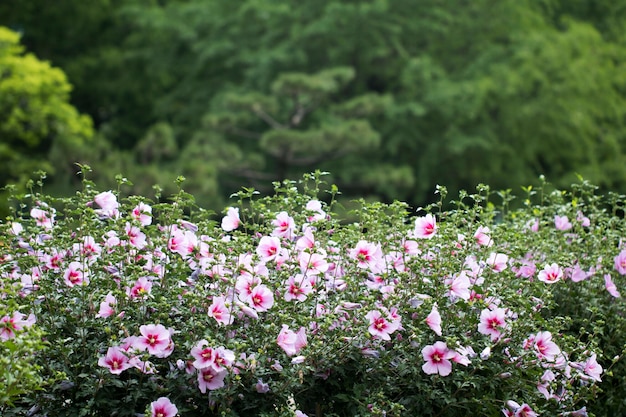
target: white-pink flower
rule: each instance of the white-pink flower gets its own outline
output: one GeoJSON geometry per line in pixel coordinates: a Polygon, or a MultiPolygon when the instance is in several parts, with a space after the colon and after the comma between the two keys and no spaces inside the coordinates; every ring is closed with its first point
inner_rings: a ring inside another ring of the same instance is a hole
{"type": "Polygon", "coordinates": [[[100,208],[94,211],[104,218],[115,218],[119,217],[119,209],[118,211],[119,204],[115,195],[111,191],[107,191],[99,194],[94,197],[94,201],[97,203],[100,208]]]}
{"type": "Polygon", "coordinates": [[[203,394],[206,393],[206,390],[215,390],[221,388],[225,385],[224,383],[224,379],[227,373],[226,369],[222,371],[217,371],[212,367],[207,367],[198,371],[198,377],[197,375],[199,389],[203,394]]]}
{"type": "Polygon", "coordinates": [[[272,233],[272,236],[289,239],[291,238],[295,229],[295,222],[293,218],[289,216],[287,212],[283,211],[276,215],[276,218],[272,221],[272,225],[275,227],[272,233]]]}
{"type": "Polygon", "coordinates": [[[490,231],[489,227],[483,226],[479,226],[473,236],[476,242],[479,246],[485,246],[490,247],[493,245],[493,241],[490,236],[490,231]]]}
{"type": "Polygon", "coordinates": [[[563,278],[563,272],[559,265],[555,263],[549,264],[551,265],[546,264],[543,270],[538,273],[538,279],[543,282],[551,284],[556,282],[563,278]]]}
{"type": "Polygon", "coordinates": [[[366,314],[366,318],[369,320],[369,324],[368,331],[372,336],[380,338],[384,340],[390,340],[390,334],[394,332],[399,328],[400,324],[400,320],[393,320],[388,317],[382,315],[379,310],[372,310],[366,314]]]}
{"type": "Polygon", "coordinates": [[[438,336],[442,336],[441,317],[439,312],[435,303],[432,307],[431,311],[427,317],[426,322],[430,329],[434,331],[438,336]]]}
{"type": "Polygon", "coordinates": [[[307,344],[307,340],[306,329],[301,326],[297,333],[293,332],[287,325],[283,325],[276,341],[279,346],[283,349],[288,356],[292,356],[298,354],[307,344]]]}
{"type": "Polygon", "coordinates": [[[171,339],[170,331],[160,324],[154,325],[155,324],[141,325],[140,330],[141,336],[137,337],[134,342],[133,347],[141,351],[146,350],[152,355],[162,358],[170,355],[173,349],[173,343],[171,339]]]}
{"type": "Polygon", "coordinates": [[[131,217],[138,221],[141,225],[146,226],[151,224],[152,220],[152,207],[142,202],[141,202],[131,211],[131,217]]]}
{"type": "Polygon", "coordinates": [[[225,298],[221,296],[214,296],[212,304],[208,307],[208,315],[213,318],[219,323],[225,325],[231,324],[234,319],[228,306],[226,305],[225,298]]]}
{"type": "Polygon", "coordinates": [[[446,376],[450,374],[452,369],[451,359],[455,357],[455,352],[447,347],[446,343],[439,341],[432,345],[425,346],[422,350],[422,355],[425,362],[422,367],[423,371],[427,374],[438,374],[442,376],[446,376]]]}
{"type": "Polygon", "coordinates": [[[317,221],[322,220],[326,217],[326,213],[322,210],[322,206],[320,201],[316,200],[310,200],[305,207],[306,210],[313,213],[307,217],[307,220],[312,223],[317,221]]]}
{"type": "Polygon", "coordinates": [[[151,417],[176,417],[178,410],[176,406],[166,397],[161,397],[156,400],[150,404],[151,413],[151,417]]]}
{"type": "Polygon", "coordinates": [[[478,328],[479,333],[490,336],[492,341],[497,341],[501,337],[502,333],[506,326],[505,318],[506,310],[501,308],[496,308],[492,310],[488,309],[481,310],[480,321],[478,328]]]}
{"type": "Polygon", "coordinates": [[[226,216],[222,219],[221,226],[224,231],[229,232],[238,228],[240,224],[239,210],[238,208],[228,207],[226,216]]]}
{"type": "Polygon", "coordinates": [[[274,303],[274,297],[272,291],[264,285],[262,284],[256,286],[252,291],[248,300],[247,299],[248,304],[258,312],[262,312],[266,311],[272,307],[274,303]]]}
{"type": "Polygon", "coordinates": [[[293,300],[302,301],[306,300],[308,294],[312,292],[312,286],[310,281],[305,276],[301,274],[297,274],[297,275],[290,277],[285,284],[286,288],[284,299],[289,302],[293,300]]]}
{"type": "Polygon", "coordinates": [[[268,262],[276,259],[280,252],[281,248],[280,238],[273,236],[263,236],[260,240],[256,250],[256,252],[259,256],[263,262],[268,262]]]}
{"type": "MultiPolygon", "coordinates": [[[[535,335],[531,337],[526,341],[529,342],[534,349],[536,354],[539,359],[544,359],[549,362],[553,362],[555,359],[561,352],[560,348],[552,341],[552,333],[545,331],[543,332],[539,332],[535,335]]],[[[525,345],[529,345],[526,342],[525,345]]]]}
{"type": "Polygon", "coordinates": [[[425,239],[430,239],[436,234],[437,230],[436,219],[432,214],[428,214],[425,216],[416,218],[415,225],[414,234],[416,238],[425,239]]]}
{"type": "Polygon", "coordinates": [[[461,271],[458,275],[454,276],[452,279],[446,279],[445,282],[449,287],[449,296],[456,298],[460,298],[464,300],[468,300],[471,294],[469,289],[471,285],[470,280],[465,271],[461,271]]]}
{"type": "Polygon", "coordinates": [[[105,297],[104,301],[101,302],[100,306],[99,311],[96,316],[96,318],[105,318],[109,317],[115,313],[115,312],[112,306],[116,305],[117,301],[110,291],[105,297]]]}
{"type": "Polygon", "coordinates": [[[603,369],[601,365],[597,361],[597,357],[595,353],[593,353],[590,358],[588,358],[583,365],[583,372],[588,376],[597,382],[601,382],[601,376],[603,369]]]}
{"type": "Polygon", "coordinates": [[[87,273],[83,270],[83,266],[80,262],[72,261],[68,266],[64,274],[64,281],[67,286],[72,287],[79,285],[85,285],[89,283],[88,277],[87,273]]]}
{"type": "Polygon", "coordinates": [[[24,319],[26,316],[18,311],[15,311],[12,316],[6,315],[0,319],[0,340],[5,341],[14,338],[16,334],[15,332],[23,330],[25,327],[29,327],[33,325],[36,321],[34,314],[30,314],[28,318],[24,319]]]}
{"type": "Polygon", "coordinates": [[[30,212],[31,217],[35,220],[37,225],[46,229],[52,229],[54,222],[54,208],[49,213],[47,210],[43,210],[39,208],[33,208],[30,212]]]}
{"type": "Polygon", "coordinates": [[[497,272],[501,272],[507,268],[508,257],[506,254],[498,253],[491,253],[487,260],[486,259],[486,264],[490,267],[492,271],[497,272]]]}
{"type": "Polygon", "coordinates": [[[383,267],[384,257],[380,245],[368,242],[364,240],[360,240],[353,249],[350,250],[349,255],[351,258],[357,260],[357,266],[364,269],[369,268],[372,272],[377,273],[381,271],[383,267]]]}

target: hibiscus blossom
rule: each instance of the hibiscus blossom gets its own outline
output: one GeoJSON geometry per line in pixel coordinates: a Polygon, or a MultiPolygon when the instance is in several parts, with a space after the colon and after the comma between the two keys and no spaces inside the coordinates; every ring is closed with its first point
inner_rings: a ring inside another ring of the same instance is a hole
{"type": "Polygon", "coordinates": [[[456,356],[455,352],[447,347],[446,343],[439,341],[432,345],[425,346],[422,350],[423,359],[426,361],[422,367],[423,371],[427,374],[438,374],[442,376],[446,376],[450,374],[452,369],[452,365],[450,360],[456,356]]]}
{"type": "Polygon", "coordinates": [[[414,234],[416,238],[425,239],[430,239],[436,234],[437,230],[436,221],[435,217],[431,214],[426,214],[428,215],[422,217],[418,217],[415,221],[415,225],[414,234]]]}
{"type": "Polygon", "coordinates": [[[174,417],[177,415],[178,411],[177,407],[166,397],[161,397],[156,400],[150,404],[151,413],[151,417],[174,417]]]}

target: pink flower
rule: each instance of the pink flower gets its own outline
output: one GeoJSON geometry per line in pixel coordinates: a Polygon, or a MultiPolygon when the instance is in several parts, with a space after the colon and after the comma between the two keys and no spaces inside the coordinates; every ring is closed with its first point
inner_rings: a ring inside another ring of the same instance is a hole
{"type": "Polygon", "coordinates": [[[474,234],[474,236],[473,236],[475,240],[479,246],[485,246],[489,247],[493,245],[493,241],[489,235],[490,231],[489,227],[480,226],[474,234]]]}
{"type": "Polygon", "coordinates": [[[537,232],[539,228],[539,220],[535,218],[530,220],[526,223],[526,228],[533,232],[537,232]]]}
{"type": "Polygon", "coordinates": [[[593,353],[589,359],[584,363],[583,368],[583,372],[597,382],[601,382],[601,376],[603,369],[601,365],[597,362],[595,353],[593,353]]]}
{"type": "Polygon", "coordinates": [[[116,299],[110,291],[105,297],[105,300],[101,302],[99,311],[95,318],[105,318],[109,317],[115,313],[114,309],[110,306],[118,304],[116,299]]]}
{"type": "Polygon", "coordinates": [[[239,208],[228,207],[226,216],[222,219],[221,226],[224,231],[229,232],[238,228],[240,224],[239,212],[239,208]]]}
{"type": "Polygon", "coordinates": [[[169,356],[173,347],[171,339],[170,331],[160,324],[155,325],[153,324],[139,326],[141,335],[137,338],[132,346],[141,351],[146,350],[152,355],[163,358],[169,356]]]}
{"type": "Polygon", "coordinates": [[[212,367],[207,367],[202,369],[198,373],[198,383],[200,391],[204,394],[208,388],[208,390],[215,390],[221,388],[225,385],[224,383],[224,379],[228,371],[223,370],[218,372],[212,367]]]}
{"type": "Polygon", "coordinates": [[[498,253],[491,253],[486,262],[493,272],[501,272],[507,268],[508,257],[506,254],[498,253]]]}
{"type": "Polygon", "coordinates": [[[283,211],[278,213],[276,217],[272,222],[275,227],[272,233],[272,236],[280,237],[282,238],[291,239],[293,233],[295,229],[295,223],[293,217],[289,216],[287,212],[283,211]]]}
{"type": "Polygon", "coordinates": [[[604,275],[605,286],[606,290],[614,297],[619,298],[621,295],[616,286],[613,282],[609,273],[604,275]]]}
{"type": "Polygon", "coordinates": [[[226,306],[224,297],[218,296],[213,296],[213,303],[209,306],[208,311],[208,315],[213,318],[219,323],[225,325],[231,324],[235,318],[232,317],[230,309],[226,306]]]}
{"type": "Polygon", "coordinates": [[[25,315],[17,311],[11,316],[5,316],[0,319],[0,340],[5,341],[11,339],[15,337],[15,332],[23,330],[25,327],[29,327],[33,325],[36,321],[34,314],[30,314],[26,320],[24,320],[25,315]]]}
{"type": "Polygon", "coordinates": [[[299,263],[302,273],[309,275],[317,275],[321,273],[325,273],[329,269],[329,265],[326,259],[326,255],[318,253],[309,253],[303,251],[298,255],[298,259],[299,263]]]}
{"type": "Polygon", "coordinates": [[[427,325],[439,336],[442,336],[441,317],[437,308],[437,304],[434,304],[430,313],[427,317],[426,320],[427,325]]]}
{"type": "Polygon", "coordinates": [[[213,351],[212,347],[208,347],[208,341],[203,339],[198,342],[191,350],[191,354],[195,359],[192,365],[197,369],[203,369],[208,367],[212,365],[213,351]]]}
{"type": "Polygon", "coordinates": [[[536,354],[539,359],[545,359],[546,361],[553,362],[555,359],[561,352],[559,348],[555,343],[551,341],[552,337],[551,332],[543,331],[545,332],[540,332],[535,335],[530,337],[525,344],[526,345],[530,344],[534,349],[536,354]]]}
{"type": "Polygon", "coordinates": [[[272,292],[266,286],[261,284],[256,286],[252,291],[248,300],[247,299],[248,304],[252,307],[258,312],[262,312],[266,311],[272,307],[274,303],[274,297],[272,292]]]}
{"type": "Polygon", "coordinates": [[[551,265],[546,264],[543,270],[538,273],[538,279],[543,282],[551,284],[554,283],[563,278],[563,272],[561,268],[555,263],[549,264],[551,265]]]}
{"type": "Polygon", "coordinates": [[[450,361],[455,355],[455,352],[447,347],[446,343],[439,341],[432,345],[425,346],[422,350],[422,355],[425,362],[422,367],[423,371],[427,374],[438,374],[442,376],[446,376],[450,374],[452,369],[452,365],[450,361]]]}
{"type": "Polygon", "coordinates": [[[79,285],[88,284],[89,282],[87,275],[83,270],[83,265],[79,262],[74,261],[69,264],[67,269],[65,270],[64,277],[65,284],[70,287],[74,287],[75,285],[79,285]]]}
{"type": "Polygon", "coordinates": [[[281,247],[280,240],[278,237],[272,236],[263,236],[260,240],[256,250],[256,252],[259,256],[263,262],[268,262],[274,260],[279,255],[281,247]]]}
{"type": "Polygon", "coordinates": [[[284,298],[288,302],[293,300],[302,301],[306,300],[308,294],[312,292],[312,287],[311,283],[305,276],[301,274],[296,274],[298,275],[290,277],[286,283],[287,290],[286,290],[284,298]]]}
{"type": "Polygon", "coordinates": [[[312,223],[317,221],[322,220],[326,217],[326,213],[322,210],[322,206],[320,201],[316,200],[310,200],[305,207],[306,210],[313,213],[307,217],[307,220],[312,223]]]}
{"type": "Polygon", "coordinates": [[[382,264],[384,260],[382,251],[379,245],[362,240],[360,240],[353,249],[350,250],[349,254],[350,258],[357,260],[357,266],[360,268],[365,269],[369,268],[372,272],[376,273],[381,271],[383,266],[382,264]]]}
{"type": "Polygon", "coordinates": [[[480,321],[478,328],[479,333],[490,336],[492,342],[497,341],[502,335],[501,331],[506,327],[505,318],[506,309],[496,308],[494,310],[486,309],[482,310],[480,317],[480,321]]]}
{"type": "Polygon", "coordinates": [[[566,216],[560,216],[556,215],[554,219],[555,226],[557,230],[564,231],[571,229],[573,227],[569,220],[566,216]]]}
{"type": "Polygon", "coordinates": [[[94,201],[97,203],[100,208],[95,210],[96,213],[105,218],[115,218],[119,217],[119,209],[118,211],[119,204],[115,195],[111,191],[107,191],[99,194],[94,197],[94,201]]]}
{"type": "Polygon", "coordinates": [[[589,227],[590,225],[590,221],[588,217],[584,216],[584,214],[580,211],[578,211],[577,214],[577,221],[579,221],[583,227],[589,227]]]}
{"type": "Polygon", "coordinates": [[[380,338],[384,340],[390,340],[390,334],[394,332],[399,328],[400,324],[399,320],[391,320],[387,317],[385,317],[377,310],[372,310],[366,314],[366,318],[368,319],[370,324],[368,328],[369,333],[373,336],[380,338]]]}
{"type": "Polygon", "coordinates": [[[161,397],[156,401],[150,404],[151,413],[151,417],[176,417],[178,410],[176,406],[166,397],[161,397]]]}
{"type": "Polygon", "coordinates": [[[514,401],[507,401],[507,406],[510,409],[504,409],[502,410],[505,416],[518,417],[538,417],[538,414],[533,411],[529,405],[525,403],[520,405],[514,401]]]}
{"type": "Polygon", "coordinates": [[[41,227],[45,229],[52,229],[54,222],[54,209],[52,209],[52,213],[49,213],[48,211],[37,208],[33,208],[30,212],[31,217],[36,220],[36,224],[41,227]]]}
{"type": "Polygon", "coordinates": [[[126,294],[132,299],[139,298],[143,298],[147,296],[151,293],[152,282],[146,277],[140,277],[135,283],[132,288],[127,288],[126,294]]]}
{"type": "Polygon", "coordinates": [[[465,271],[463,271],[454,277],[455,278],[445,280],[445,284],[449,286],[449,296],[463,299],[464,300],[468,300],[471,294],[469,290],[471,283],[465,271]]]}
{"type": "Polygon", "coordinates": [[[282,328],[277,338],[277,343],[285,352],[288,356],[292,356],[298,354],[301,350],[301,349],[307,345],[307,341],[306,330],[304,327],[300,327],[298,333],[291,331],[287,325],[282,325],[282,328]]]}
{"type": "Polygon", "coordinates": [[[624,249],[614,258],[614,262],[615,268],[618,272],[618,273],[622,275],[626,275],[626,249],[624,249]]]}
{"type": "Polygon", "coordinates": [[[426,214],[428,215],[422,217],[418,217],[415,221],[415,225],[414,234],[416,238],[425,239],[430,239],[436,234],[437,230],[436,221],[435,217],[431,214],[426,214]]]}
{"type": "Polygon", "coordinates": [[[139,222],[141,225],[146,226],[152,224],[152,207],[142,202],[141,202],[131,211],[131,217],[139,222]]]}
{"type": "Polygon", "coordinates": [[[131,367],[128,356],[118,347],[109,347],[105,356],[98,359],[98,364],[99,366],[108,368],[112,374],[116,374],[118,375],[125,370],[131,367]]]}

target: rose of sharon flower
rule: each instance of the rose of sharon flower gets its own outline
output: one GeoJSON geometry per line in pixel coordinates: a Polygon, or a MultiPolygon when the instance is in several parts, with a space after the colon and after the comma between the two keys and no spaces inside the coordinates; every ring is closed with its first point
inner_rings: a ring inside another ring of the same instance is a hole
{"type": "Polygon", "coordinates": [[[431,214],[427,214],[426,216],[417,218],[415,221],[415,226],[414,233],[416,238],[425,239],[430,239],[435,235],[437,230],[436,221],[435,217],[431,214]]]}
{"type": "Polygon", "coordinates": [[[177,407],[166,397],[160,397],[157,401],[150,403],[151,413],[151,417],[174,417],[177,415],[178,411],[177,407]]]}
{"type": "Polygon", "coordinates": [[[573,227],[567,216],[560,216],[556,215],[554,219],[555,226],[557,230],[564,231],[571,229],[573,227]]]}
{"type": "Polygon", "coordinates": [[[426,323],[429,327],[432,330],[439,336],[443,335],[442,334],[441,320],[441,316],[437,309],[437,305],[434,304],[430,313],[426,319],[426,323]]]}
{"type": "Polygon", "coordinates": [[[134,347],[141,351],[146,350],[152,355],[162,358],[169,356],[173,349],[173,343],[171,339],[170,331],[162,325],[149,324],[140,326],[140,331],[141,335],[134,342],[134,347]]]}
{"type": "Polygon", "coordinates": [[[221,388],[225,385],[224,383],[224,379],[227,374],[226,370],[221,371],[217,371],[212,367],[207,367],[198,371],[198,385],[200,390],[203,394],[206,393],[206,390],[215,390],[221,388]]]}
{"type": "Polygon", "coordinates": [[[390,334],[396,331],[400,326],[400,320],[394,320],[390,317],[385,317],[377,310],[373,310],[367,313],[366,317],[369,321],[370,324],[368,328],[369,333],[373,336],[380,338],[384,340],[390,340],[390,334]]]}
{"type": "Polygon", "coordinates": [[[222,220],[221,225],[222,229],[227,232],[234,230],[238,228],[240,224],[239,210],[238,208],[228,207],[226,216],[222,220]]]}
{"type": "Polygon", "coordinates": [[[622,275],[626,275],[626,249],[623,249],[616,257],[615,255],[614,262],[615,268],[618,272],[618,273],[622,275]]]}
{"type": "Polygon", "coordinates": [[[99,215],[105,218],[115,218],[119,217],[119,209],[118,211],[119,204],[115,195],[111,191],[107,191],[99,194],[94,197],[94,201],[97,203],[100,208],[95,210],[99,215]]]}
{"type": "Polygon", "coordinates": [[[26,320],[24,320],[25,315],[17,311],[13,313],[13,316],[5,316],[0,319],[0,340],[6,341],[15,337],[15,332],[20,331],[24,329],[24,327],[29,327],[33,325],[36,321],[35,314],[30,314],[26,320]]]}
{"type": "Polygon", "coordinates": [[[612,280],[610,274],[605,274],[604,277],[606,290],[614,297],[618,298],[622,296],[621,295],[617,288],[615,284],[612,280]]]}
{"type": "Polygon", "coordinates": [[[486,309],[482,310],[480,317],[480,321],[478,328],[479,333],[490,336],[492,341],[497,341],[501,336],[501,330],[505,328],[505,316],[506,310],[501,308],[495,308],[494,310],[486,309]]]}
{"type": "Polygon", "coordinates": [[[442,376],[446,376],[450,374],[452,369],[452,365],[450,360],[456,356],[455,352],[447,347],[446,343],[439,341],[432,345],[425,346],[422,350],[423,359],[427,362],[421,367],[426,374],[438,374],[442,376]]]}
{"type": "Polygon", "coordinates": [[[551,265],[546,264],[543,270],[538,273],[538,279],[543,282],[551,284],[554,283],[563,278],[563,272],[559,265],[555,263],[549,264],[551,265]]]}
{"type": "Polygon", "coordinates": [[[112,374],[118,375],[125,370],[132,366],[127,355],[118,347],[109,347],[105,356],[98,359],[98,364],[99,366],[108,368],[112,374]]]}
{"type": "Polygon", "coordinates": [[[300,327],[298,333],[293,332],[287,325],[282,325],[282,328],[277,338],[277,343],[285,352],[288,356],[292,356],[298,354],[303,347],[307,345],[307,341],[306,330],[304,327],[300,327]]]}

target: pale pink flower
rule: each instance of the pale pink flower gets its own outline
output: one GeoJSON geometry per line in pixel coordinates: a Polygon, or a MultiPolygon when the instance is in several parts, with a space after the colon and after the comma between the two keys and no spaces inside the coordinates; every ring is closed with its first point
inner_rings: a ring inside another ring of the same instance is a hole
{"type": "Polygon", "coordinates": [[[614,265],[619,274],[624,275],[626,275],[626,249],[623,249],[614,259],[614,265]]]}
{"type": "Polygon", "coordinates": [[[280,238],[273,236],[263,236],[260,240],[256,250],[256,252],[259,256],[263,262],[268,262],[274,260],[279,254],[281,247],[280,238]]]}
{"type": "Polygon", "coordinates": [[[33,208],[30,212],[31,217],[35,220],[37,225],[46,229],[52,229],[54,222],[54,209],[52,209],[52,213],[42,209],[38,208],[33,208]]]}
{"type": "Polygon", "coordinates": [[[325,273],[329,269],[329,265],[326,259],[326,253],[309,253],[303,250],[298,256],[298,260],[302,273],[306,273],[308,275],[316,275],[325,273]]]}
{"type": "Polygon", "coordinates": [[[485,246],[490,247],[493,245],[493,241],[490,236],[490,229],[487,227],[483,226],[479,226],[477,230],[474,234],[473,236],[476,242],[479,246],[485,246]]]}
{"type": "Polygon", "coordinates": [[[532,409],[528,404],[524,403],[516,410],[515,409],[514,417],[538,417],[538,414],[532,410],[532,409]]]}
{"type": "Polygon", "coordinates": [[[235,318],[231,314],[230,309],[226,305],[224,297],[220,296],[214,296],[213,301],[211,305],[208,309],[208,315],[213,318],[219,323],[225,325],[231,324],[235,318]]]}
{"type": "Polygon", "coordinates": [[[272,291],[264,285],[261,284],[256,286],[252,291],[248,300],[247,299],[248,304],[252,307],[258,312],[262,312],[266,311],[272,307],[274,303],[274,297],[272,291]]]}
{"type": "Polygon", "coordinates": [[[301,251],[308,249],[312,249],[315,245],[315,239],[313,233],[312,227],[305,227],[304,230],[304,235],[296,240],[296,248],[301,251]]]}
{"type": "Polygon", "coordinates": [[[96,316],[96,318],[105,318],[109,317],[115,313],[114,309],[111,307],[117,304],[116,298],[115,298],[110,291],[105,297],[105,300],[101,302],[100,306],[99,311],[96,316]]]}
{"type": "Polygon", "coordinates": [[[258,379],[256,384],[255,385],[255,389],[257,393],[259,393],[264,394],[269,392],[270,390],[269,384],[265,383],[264,383],[262,379],[258,379]]]}
{"type": "Polygon", "coordinates": [[[75,244],[73,247],[74,250],[78,252],[91,264],[97,260],[101,253],[102,248],[95,240],[92,236],[85,236],[82,241],[82,244],[75,244]]]}
{"type": "Polygon", "coordinates": [[[228,207],[226,216],[222,219],[221,226],[224,231],[229,232],[238,228],[240,224],[239,210],[238,208],[228,207]]]}
{"type": "Polygon", "coordinates": [[[23,230],[23,226],[18,222],[10,222],[10,227],[9,229],[11,234],[15,235],[13,236],[18,236],[23,230]]]}
{"type": "Polygon", "coordinates": [[[192,231],[179,229],[173,225],[170,238],[168,241],[168,249],[180,255],[185,258],[191,254],[197,246],[198,242],[197,237],[192,231]]]}
{"type": "Polygon", "coordinates": [[[531,345],[534,349],[536,354],[539,359],[545,359],[546,361],[553,362],[557,356],[561,353],[560,349],[552,340],[552,336],[550,332],[545,331],[543,332],[539,332],[535,335],[529,338],[531,345]]]}
{"type": "Polygon", "coordinates": [[[582,211],[578,211],[577,214],[577,221],[579,221],[583,227],[589,227],[590,225],[590,219],[583,214],[582,211]]]}
{"type": "Polygon", "coordinates": [[[299,410],[296,410],[294,416],[295,417],[308,417],[308,415],[299,410]]]}
{"type": "Polygon", "coordinates": [[[307,220],[312,223],[317,221],[322,220],[326,217],[326,213],[322,210],[322,206],[320,201],[316,200],[310,200],[305,207],[306,210],[313,213],[307,217],[307,220]]]}
{"type": "Polygon", "coordinates": [[[390,319],[382,315],[380,311],[376,310],[372,310],[366,314],[366,318],[369,320],[369,324],[368,331],[372,336],[380,338],[384,340],[390,340],[390,334],[394,332],[398,329],[400,325],[399,321],[388,320],[390,319]]]}
{"type": "Polygon", "coordinates": [[[25,327],[29,327],[33,325],[36,321],[35,315],[31,314],[25,319],[26,316],[18,311],[17,311],[11,316],[6,315],[0,319],[0,340],[5,341],[14,338],[16,334],[15,332],[23,330],[25,327]]]}
{"type": "Polygon", "coordinates": [[[416,238],[425,239],[430,239],[436,234],[437,230],[436,219],[432,214],[428,214],[425,216],[416,218],[415,225],[414,234],[416,238]]]}
{"type": "Polygon", "coordinates": [[[438,336],[442,336],[441,317],[437,308],[437,304],[434,304],[429,315],[428,315],[426,319],[426,323],[432,331],[433,330],[438,336]]]}
{"type": "Polygon", "coordinates": [[[465,271],[463,271],[451,279],[446,279],[445,282],[449,287],[449,295],[452,297],[460,298],[464,300],[468,300],[471,294],[469,289],[471,285],[471,283],[465,271]]]}
{"type": "Polygon", "coordinates": [[[601,375],[603,371],[602,367],[596,360],[597,356],[594,352],[588,360],[583,364],[583,372],[597,382],[601,382],[601,375]]]}
{"type": "Polygon", "coordinates": [[[438,374],[442,376],[446,376],[450,374],[452,369],[452,365],[450,361],[455,355],[455,352],[447,347],[446,343],[439,341],[432,345],[425,346],[422,350],[422,355],[425,362],[422,367],[423,371],[427,374],[438,374]]]}
{"type": "Polygon", "coordinates": [[[126,292],[130,299],[144,298],[150,295],[152,286],[152,283],[146,276],[138,278],[131,289],[127,287],[126,292]]]}
{"type": "Polygon", "coordinates": [[[156,400],[150,404],[151,413],[151,417],[176,417],[178,410],[176,406],[166,397],[161,397],[156,400]]]}
{"type": "Polygon", "coordinates": [[[252,289],[257,286],[262,282],[260,277],[249,273],[245,273],[238,276],[235,285],[235,289],[241,301],[246,302],[248,301],[252,293],[252,289]]]}
{"type": "Polygon", "coordinates": [[[131,217],[139,222],[142,226],[146,226],[152,224],[152,207],[142,202],[141,202],[131,211],[131,217]]]}
{"type": "Polygon", "coordinates": [[[612,280],[610,274],[605,274],[604,276],[605,286],[606,290],[614,297],[619,298],[621,295],[616,286],[612,280]]]}
{"type": "Polygon", "coordinates": [[[170,331],[160,324],[154,325],[155,324],[141,325],[140,330],[141,336],[137,337],[133,346],[135,348],[141,351],[146,350],[152,355],[159,357],[167,357],[171,352],[173,345],[171,339],[170,331]]]}
{"type": "Polygon", "coordinates": [[[382,251],[379,245],[362,240],[360,240],[354,248],[350,250],[349,255],[351,258],[357,260],[357,266],[364,269],[369,268],[372,272],[377,273],[382,270],[384,260],[382,251]]]}
{"type": "Polygon", "coordinates": [[[297,274],[297,275],[290,277],[285,284],[286,288],[287,287],[284,298],[288,302],[293,300],[302,301],[306,300],[308,294],[312,292],[312,287],[311,283],[305,276],[301,274],[297,274]]]}
{"type": "Polygon", "coordinates": [[[538,279],[543,282],[551,284],[556,282],[563,278],[563,272],[559,265],[555,263],[549,264],[551,265],[546,264],[543,270],[538,273],[538,279]]]}
{"type": "Polygon", "coordinates": [[[567,216],[560,216],[556,215],[554,219],[555,226],[557,230],[564,231],[571,229],[573,227],[567,216]]]}
{"type": "Polygon", "coordinates": [[[79,262],[74,261],[70,263],[65,271],[64,276],[64,281],[67,286],[72,287],[79,285],[85,285],[89,283],[87,273],[83,271],[83,265],[79,262]]]}
{"type": "Polygon", "coordinates": [[[537,232],[539,228],[539,220],[535,218],[530,220],[526,223],[526,228],[533,232],[537,232]]]}
{"type": "Polygon", "coordinates": [[[146,236],[137,226],[133,226],[128,221],[125,226],[125,232],[129,239],[130,244],[134,247],[138,249],[143,249],[147,244],[146,236]]]}
{"type": "Polygon", "coordinates": [[[501,272],[507,268],[508,257],[506,254],[498,253],[491,253],[487,260],[486,259],[486,264],[490,267],[492,271],[497,272],[501,272]]]}
{"type": "Polygon", "coordinates": [[[212,365],[213,369],[219,372],[228,368],[232,367],[235,360],[235,356],[234,352],[222,346],[213,349],[212,354],[212,365]]]}
{"type": "Polygon", "coordinates": [[[221,371],[217,371],[211,367],[207,367],[202,369],[198,371],[198,385],[200,390],[203,394],[206,393],[206,390],[215,390],[221,388],[225,385],[224,383],[224,379],[227,373],[225,370],[221,371]]]}
{"type": "Polygon", "coordinates": [[[277,338],[277,343],[285,352],[288,356],[292,356],[298,354],[307,344],[307,339],[306,330],[304,327],[300,327],[299,331],[296,333],[289,329],[289,326],[283,324],[281,330],[277,338]]]}
{"type": "Polygon", "coordinates": [[[479,333],[490,336],[492,342],[499,340],[502,334],[502,330],[506,328],[505,318],[506,310],[501,308],[496,308],[492,310],[487,309],[481,310],[480,321],[478,328],[479,333]]]}
{"type": "Polygon", "coordinates": [[[124,351],[117,347],[109,347],[105,356],[98,359],[98,365],[102,367],[108,368],[112,374],[119,374],[132,366],[127,355],[126,355],[124,351]]]}
{"type": "Polygon", "coordinates": [[[191,350],[191,354],[195,360],[193,361],[192,365],[197,369],[203,369],[208,367],[212,365],[213,361],[213,348],[208,346],[208,341],[203,339],[198,342],[191,350]]]}
{"type": "Polygon", "coordinates": [[[295,223],[293,217],[289,216],[287,212],[283,211],[276,215],[276,218],[272,221],[272,225],[275,227],[271,235],[282,238],[291,239],[292,236],[295,229],[295,223]]]}
{"type": "Polygon", "coordinates": [[[106,191],[108,192],[103,192],[95,196],[94,200],[100,208],[95,210],[96,213],[105,218],[115,218],[119,217],[119,209],[118,211],[119,204],[115,195],[110,191],[106,191]]]}

